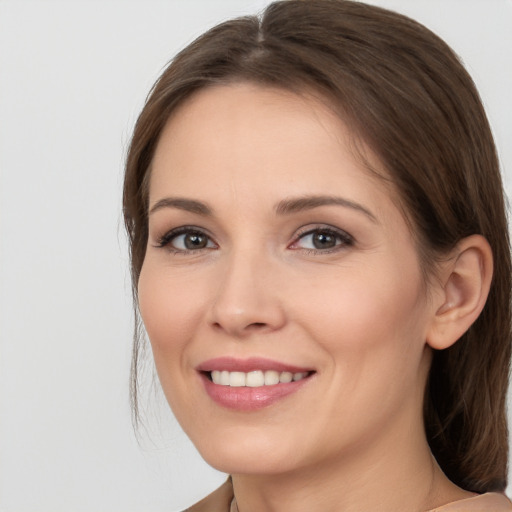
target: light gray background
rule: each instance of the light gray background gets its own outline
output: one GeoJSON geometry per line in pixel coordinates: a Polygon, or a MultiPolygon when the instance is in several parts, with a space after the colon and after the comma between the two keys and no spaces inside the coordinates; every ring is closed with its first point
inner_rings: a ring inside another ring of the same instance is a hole
{"type": "MultiPolygon", "coordinates": [[[[0,383],[0,512],[163,511],[180,510],[218,485],[225,477],[204,465],[157,396],[149,405],[150,436],[143,434],[140,447],[131,429],[128,399],[128,380],[132,317],[126,245],[120,215],[123,159],[133,124],[153,81],[173,54],[208,27],[229,17],[255,12],[268,2],[261,0],[46,1],[0,0],[0,383]]],[[[376,0],[372,2],[411,15],[439,33],[462,56],[480,89],[497,139],[509,194],[512,188],[512,0],[376,0]]]]}

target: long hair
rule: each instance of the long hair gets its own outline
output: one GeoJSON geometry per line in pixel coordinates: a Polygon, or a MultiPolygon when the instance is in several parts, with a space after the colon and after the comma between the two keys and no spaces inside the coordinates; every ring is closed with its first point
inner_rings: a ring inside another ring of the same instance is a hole
{"type": "MultiPolygon", "coordinates": [[[[175,109],[196,91],[212,85],[244,81],[298,92],[314,91],[328,102],[355,134],[379,157],[399,194],[402,207],[416,237],[423,268],[431,271],[434,262],[469,234],[482,234],[491,245],[494,259],[494,277],[485,309],[466,333],[449,349],[435,352],[425,393],[424,414],[426,434],[433,453],[446,475],[459,486],[476,492],[499,491],[505,489],[508,447],[505,406],[511,345],[511,260],[503,192],[497,156],[487,117],[473,82],[453,51],[427,28],[406,17],[384,9],[346,0],[289,0],[270,4],[260,17],[242,17],[215,26],[179,53],[156,82],[138,119],[127,157],[123,204],[126,228],[129,236],[134,300],[137,313],[137,283],[144,258],[148,234],[148,186],[152,158],[163,128],[175,109]]],[[[141,342],[139,318],[136,314],[132,372],[132,397],[137,418],[137,364],[141,342]]]]}

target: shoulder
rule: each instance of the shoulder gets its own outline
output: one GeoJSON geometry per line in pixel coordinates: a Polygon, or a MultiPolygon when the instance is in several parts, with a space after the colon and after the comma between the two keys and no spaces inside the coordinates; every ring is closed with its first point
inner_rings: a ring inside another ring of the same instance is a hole
{"type": "Polygon", "coordinates": [[[512,503],[505,495],[498,493],[488,493],[448,504],[427,512],[507,512],[512,511],[512,503]]]}
{"type": "MultiPolygon", "coordinates": [[[[512,512],[512,503],[505,495],[498,493],[488,493],[451,503],[427,512],[512,512]]],[[[233,490],[231,480],[229,477],[225,483],[209,495],[199,502],[183,511],[186,512],[230,512],[231,504],[233,497],[233,490]]]]}
{"type": "Polygon", "coordinates": [[[220,487],[199,502],[183,511],[186,512],[229,512],[230,510],[231,502],[233,498],[233,489],[232,487],[231,478],[227,478],[229,479],[220,487]]]}

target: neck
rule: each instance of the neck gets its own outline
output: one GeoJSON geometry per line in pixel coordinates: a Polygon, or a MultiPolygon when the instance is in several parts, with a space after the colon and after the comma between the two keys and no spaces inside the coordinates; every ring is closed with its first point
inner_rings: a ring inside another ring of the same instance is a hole
{"type": "Polygon", "coordinates": [[[258,510],[264,512],[304,512],[314,510],[326,512],[359,512],[363,510],[375,510],[381,512],[424,512],[452,501],[465,498],[470,494],[453,485],[444,475],[431,454],[424,432],[420,413],[418,421],[408,424],[409,428],[398,431],[392,429],[379,436],[378,442],[366,444],[365,450],[356,449],[351,453],[333,455],[332,459],[281,474],[249,475],[233,475],[233,484],[239,512],[258,510]]]}

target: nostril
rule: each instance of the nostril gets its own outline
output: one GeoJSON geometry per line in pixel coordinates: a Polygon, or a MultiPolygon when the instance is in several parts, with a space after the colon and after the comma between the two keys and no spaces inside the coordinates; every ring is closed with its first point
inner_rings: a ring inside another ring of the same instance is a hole
{"type": "Polygon", "coordinates": [[[250,327],[257,328],[262,328],[266,326],[268,324],[260,322],[254,322],[256,323],[252,323],[247,327],[252,328],[250,327]]]}

